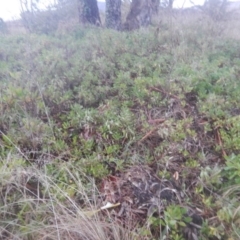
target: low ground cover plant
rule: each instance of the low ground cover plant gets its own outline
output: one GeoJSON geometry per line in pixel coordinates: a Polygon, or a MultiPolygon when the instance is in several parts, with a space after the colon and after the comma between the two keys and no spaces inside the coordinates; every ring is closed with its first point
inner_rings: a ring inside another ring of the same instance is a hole
{"type": "Polygon", "coordinates": [[[175,28],[167,21],[162,29],[154,26],[132,32],[122,32],[93,28],[79,28],[68,34],[36,35],[1,35],[0,53],[0,238],[5,239],[238,239],[240,226],[239,188],[240,180],[239,152],[240,52],[240,42],[223,34],[215,35],[219,26],[198,21],[181,28],[176,22],[175,28]]]}

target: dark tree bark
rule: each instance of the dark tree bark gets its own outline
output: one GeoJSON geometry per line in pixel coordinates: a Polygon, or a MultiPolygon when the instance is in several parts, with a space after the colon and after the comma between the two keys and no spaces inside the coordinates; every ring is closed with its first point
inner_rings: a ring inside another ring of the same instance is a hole
{"type": "Polygon", "coordinates": [[[158,9],[156,9],[156,7],[159,2],[158,0],[132,0],[130,7],[130,10],[127,16],[126,21],[124,24],[124,30],[132,30],[137,29],[143,26],[144,27],[145,27],[151,24],[151,19],[154,12],[155,14],[158,9]]]}
{"type": "Polygon", "coordinates": [[[121,26],[121,0],[106,0],[106,26],[107,28],[111,28],[116,30],[120,30],[121,26]]]}
{"type": "Polygon", "coordinates": [[[99,26],[101,23],[98,6],[97,4],[97,0],[79,0],[79,17],[80,23],[87,24],[87,23],[99,26]]]}
{"type": "Polygon", "coordinates": [[[171,10],[173,9],[173,4],[174,0],[169,0],[168,5],[168,9],[171,10]]]}
{"type": "Polygon", "coordinates": [[[152,0],[152,4],[153,14],[157,14],[156,15],[159,13],[160,1],[161,0],[152,0]]]}

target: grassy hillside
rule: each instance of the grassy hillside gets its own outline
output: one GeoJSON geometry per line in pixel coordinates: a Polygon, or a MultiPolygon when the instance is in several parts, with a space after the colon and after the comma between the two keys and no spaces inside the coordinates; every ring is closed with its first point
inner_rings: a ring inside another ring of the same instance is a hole
{"type": "MultiPolygon", "coordinates": [[[[180,21],[176,18],[163,20],[159,26],[128,33],[92,28],[76,30],[68,34],[40,35],[2,35],[0,45],[0,230],[0,239],[239,239],[240,219],[239,191],[240,181],[240,41],[228,34],[230,29],[205,18],[190,21],[188,16],[180,21]],[[114,204],[110,209],[99,210],[108,203],[114,204]]],[[[235,31],[233,36],[239,36],[235,31]]]]}

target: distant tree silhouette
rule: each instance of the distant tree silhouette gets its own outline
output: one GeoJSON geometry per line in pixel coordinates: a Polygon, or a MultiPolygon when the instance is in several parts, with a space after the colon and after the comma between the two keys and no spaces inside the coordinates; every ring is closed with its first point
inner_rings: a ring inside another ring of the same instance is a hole
{"type": "Polygon", "coordinates": [[[203,6],[199,6],[199,7],[203,12],[203,13],[207,15],[215,21],[220,21],[225,20],[232,14],[230,10],[228,13],[227,9],[230,2],[229,0],[205,0],[203,6]]]}

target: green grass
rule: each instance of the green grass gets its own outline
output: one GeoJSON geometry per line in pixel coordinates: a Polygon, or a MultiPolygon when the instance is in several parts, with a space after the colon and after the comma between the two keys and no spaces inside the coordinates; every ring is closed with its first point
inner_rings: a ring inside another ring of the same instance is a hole
{"type": "Polygon", "coordinates": [[[165,27],[159,30],[154,27],[128,33],[93,28],[76,30],[68,34],[38,35],[1,35],[0,52],[0,230],[0,238],[9,239],[194,239],[239,239],[240,222],[239,191],[240,177],[240,167],[239,163],[240,145],[239,105],[240,99],[240,41],[229,37],[223,34],[216,35],[219,29],[219,24],[206,21],[181,22],[174,20],[176,24],[164,23],[165,27]],[[131,217],[119,219],[113,209],[92,214],[104,204],[102,185],[109,175],[114,175],[109,164],[114,164],[117,174],[125,172],[133,166],[150,166],[157,178],[175,182],[181,201],[167,204],[162,210],[152,210],[152,216],[141,215],[138,219],[131,217]],[[202,222],[196,227],[190,227],[197,221],[190,210],[200,217],[202,222]]]}

